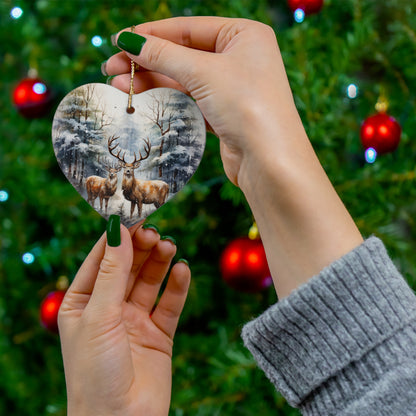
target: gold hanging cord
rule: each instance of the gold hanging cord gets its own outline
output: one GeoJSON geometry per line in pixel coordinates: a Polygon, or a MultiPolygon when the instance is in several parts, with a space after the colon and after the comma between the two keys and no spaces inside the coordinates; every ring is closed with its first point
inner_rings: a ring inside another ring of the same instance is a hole
{"type": "MultiPolygon", "coordinates": [[[[135,109],[132,105],[132,97],[134,94],[134,78],[136,67],[136,65],[133,60],[131,60],[130,89],[128,99],[128,106],[126,111],[130,114],[134,113],[135,109]]],[[[131,26],[131,32],[134,32],[135,26],[131,26]]],[[[138,70],[138,65],[137,68],[138,70]]]]}

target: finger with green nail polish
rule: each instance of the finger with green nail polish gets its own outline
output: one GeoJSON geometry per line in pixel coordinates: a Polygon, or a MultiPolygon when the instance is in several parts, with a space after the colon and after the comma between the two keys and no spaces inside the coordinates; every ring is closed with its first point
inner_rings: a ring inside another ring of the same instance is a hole
{"type": "Polygon", "coordinates": [[[159,232],[159,230],[157,226],[153,224],[143,224],[142,228],[145,230],[150,229],[156,231],[158,234],[159,232]]]}
{"type": "Polygon", "coordinates": [[[141,50],[145,43],[147,39],[137,34],[130,32],[125,31],[120,34],[117,40],[117,46],[121,49],[136,56],[140,54],[141,50]]]}
{"type": "Polygon", "coordinates": [[[162,236],[161,239],[163,241],[169,241],[173,244],[176,245],[176,241],[175,238],[174,238],[170,236],[162,236]]]}

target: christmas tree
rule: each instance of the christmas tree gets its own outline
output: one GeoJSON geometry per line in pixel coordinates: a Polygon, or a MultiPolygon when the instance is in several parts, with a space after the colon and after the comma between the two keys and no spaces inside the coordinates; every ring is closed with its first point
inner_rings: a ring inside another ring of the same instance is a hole
{"type": "MultiPolygon", "coordinates": [[[[181,15],[214,15],[255,19],[270,25],[275,29],[297,105],[309,137],[326,171],[364,236],[376,235],[384,241],[391,256],[412,287],[416,289],[416,202],[416,169],[413,156],[416,152],[416,102],[415,97],[416,1],[326,0],[321,10],[301,8],[291,10],[286,0],[221,0],[206,2],[195,0],[129,1],[1,0],[0,5],[1,123],[0,166],[0,413],[15,415],[66,415],[65,383],[58,336],[42,327],[38,318],[41,301],[55,288],[59,276],[67,276],[70,281],[88,252],[104,230],[106,223],[81,197],[63,175],[56,161],[51,140],[52,117],[58,103],[73,88],[92,82],[105,82],[99,65],[117,50],[110,43],[110,35],[126,27],[147,21],[181,15]],[[377,155],[377,145],[364,149],[360,139],[361,123],[377,112],[394,117],[402,130],[397,150],[377,155]],[[35,102],[29,106],[24,84],[17,89],[18,83],[36,74],[35,102]]],[[[177,238],[178,256],[189,260],[193,276],[191,288],[175,341],[173,368],[174,379],[171,415],[298,415],[298,411],[289,407],[257,367],[240,339],[241,326],[277,300],[273,288],[254,293],[244,293],[230,287],[221,279],[220,257],[228,243],[248,233],[253,218],[241,192],[227,180],[220,161],[218,139],[208,134],[204,156],[196,174],[178,195],[149,217],[147,221],[158,226],[162,233],[177,238]]]]}

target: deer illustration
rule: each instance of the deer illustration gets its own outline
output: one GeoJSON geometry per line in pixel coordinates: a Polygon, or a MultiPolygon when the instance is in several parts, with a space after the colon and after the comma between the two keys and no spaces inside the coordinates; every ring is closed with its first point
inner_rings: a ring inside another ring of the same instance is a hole
{"type": "Polygon", "coordinates": [[[131,202],[130,217],[131,219],[137,204],[139,218],[141,216],[143,204],[153,204],[157,208],[164,204],[169,192],[169,187],[166,182],[159,180],[144,180],[136,179],[134,175],[134,170],[140,166],[141,162],[149,157],[151,148],[150,139],[143,139],[144,145],[144,156],[139,151],[139,159],[134,152],[134,161],[128,164],[125,159],[126,151],[120,156],[122,152],[121,147],[116,154],[115,150],[119,145],[116,141],[118,137],[113,136],[107,140],[109,153],[117,159],[123,168],[122,191],[126,200],[131,202]]]}
{"type": "Polygon", "coordinates": [[[107,213],[108,203],[109,199],[115,194],[117,187],[117,174],[123,167],[119,165],[111,165],[109,166],[105,166],[105,168],[108,173],[107,177],[105,178],[98,176],[89,176],[86,180],[86,187],[88,198],[87,200],[91,205],[94,209],[94,202],[97,197],[101,198],[100,199],[100,210],[103,211],[103,201],[105,201],[105,213],[107,213]]]}

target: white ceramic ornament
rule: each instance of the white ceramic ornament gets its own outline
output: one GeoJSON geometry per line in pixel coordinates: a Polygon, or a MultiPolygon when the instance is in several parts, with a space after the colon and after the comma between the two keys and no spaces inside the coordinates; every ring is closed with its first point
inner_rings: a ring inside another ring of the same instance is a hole
{"type": "Polygon", "coordinates": [[[167,88],[157,88],[132,96],[131,106],[134,110],[127,112],[129,95],[107,84],[91,83],[77,88],[66,95],[59,105],[54,117],[52,129],[53,146],[59,165],[69,181],[86,201],[101,215],[107,219],[113,213],[119,215],[122,223],[128,227],[145,218],[170,199],[187,183],[197,169],[204,151],[206,135],[204,118],[194,101],[182,92],[167,88]]]}

